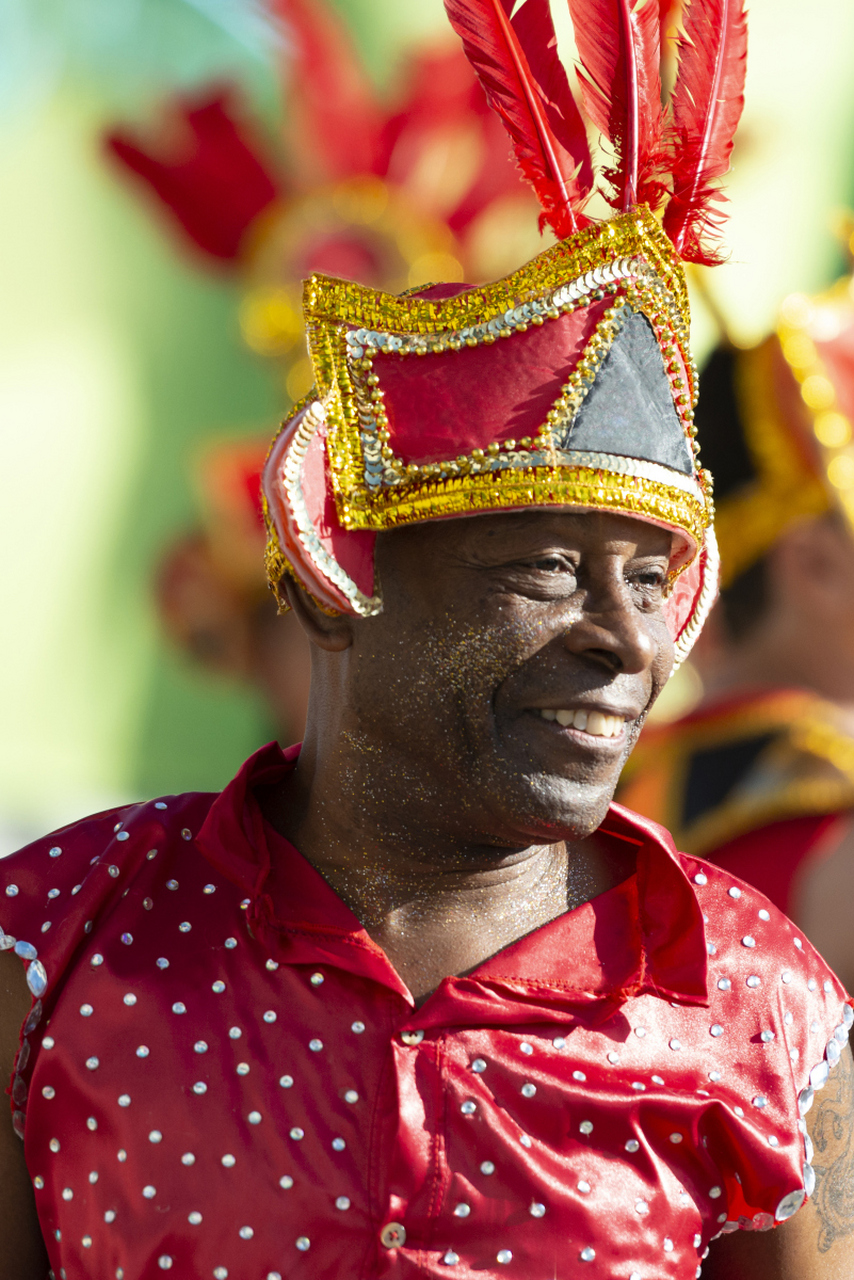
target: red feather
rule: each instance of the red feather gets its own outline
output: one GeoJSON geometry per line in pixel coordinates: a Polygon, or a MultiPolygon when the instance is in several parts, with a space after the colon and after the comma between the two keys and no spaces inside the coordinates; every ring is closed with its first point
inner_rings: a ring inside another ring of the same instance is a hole
{"type": "Polygon", "coordinates": [[[651,0],[639,4],[637,0],[568,0],[581,65],[579,75],[584,103],[591,120],[616,150],[617,169],[605,172],[615,189],[608,199],[613,206],[625,210],[642,201],[656,209],[666,188],[661,175],[663,165],[660,66],[660,7],[651,0]]]}
{"type": "Polygon", "coordinates": [[[679,68],[672,96],[673,121],[669,137],[674,194],[664,214],[664,228],[683,259],[711,265],[722,260],[720,251],[703,246],[703,237],[719,232],[720,215],[711,202],[725,199],[714,182],[728,171],[735,130],[743,110],[747,44],[747,27],[743,0],[691,0],[683,14],[684,36],[679,39],[679,68]]]}
{"type": "Polygon", "coordinates": [[[560,239],[586,224],[581,209],[590,193],[592,171],[586,133],[558,55],[548,0],[525,0],[515,20],[509,20],[515,0],[445,0],[446,12],[491,103],[509,133],[518,165],[538,196],[544,216],[560,239]]]}
{"type": "Polygon", "coordinates": [[[249,229],[260,215],[284,191],[273,166],[265,158],[265,148],[240,109],[236,92],[224,86],[211,86],[192,97],[176,96],[168,101],[161,125],[147,141],[127,129],[115,129],[105,136],[105,144],[111,156],[144,181],[170,211],[191,241],[209,256],[225,264],[238,264],[247,243],[249,229]]]}
{"type": "Polygon", "coordinates": [[[530,69],[542,96],[549,124],[566,149],[580,167],[578,176],[582,189],[590,193],[594,178],[592,162],[585,124],[572,93],[566,71],[557,51],[557,38],[552,19],[549,0],[525,0],[512,18],[512,25],[518,37],[530,69]]]}
{"type": "Polygon", "coordinates": [[[662,41],[673,33],[682,8],[682,0],[657,0],[659,11],[659,21],[662,41]]]}
{"type": "Polygon", "coordinates": [[[340,19],[322,0],[270,0],[270,10],[284,21],[289,43],[286,71],[290,105],[289,140],[305,177],[318,181],[334,181],[375,171],[383,118],[382,108],[340,19]]]}

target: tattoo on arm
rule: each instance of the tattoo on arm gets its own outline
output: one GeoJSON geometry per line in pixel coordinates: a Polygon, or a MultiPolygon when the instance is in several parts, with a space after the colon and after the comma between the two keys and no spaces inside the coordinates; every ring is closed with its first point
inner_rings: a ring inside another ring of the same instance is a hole
{"type": "Polygon", "coordinates": [[[854,1066],[850,1053],[846,1048],[823,1089],[816,1096],[815,1106],[809,1118],[809,1131],[815,1150],[813,1165],[817,1180],[812,1202],[819,1219],[818,1253],[826,1253],[836,1241],[854,1232],[854,1104],[854,1066]]]}

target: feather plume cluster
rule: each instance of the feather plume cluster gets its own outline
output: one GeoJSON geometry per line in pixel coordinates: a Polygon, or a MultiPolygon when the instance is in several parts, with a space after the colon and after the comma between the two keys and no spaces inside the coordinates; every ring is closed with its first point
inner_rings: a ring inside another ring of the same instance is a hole
{"type": "MultiPolygon", "coordinates": [[[[728,170],[734,133],[743,108],[747,37],[744,0],[686,0],[678,42],[678,71],[669,104],[662,106],[660,70],[662,27],[671,9],[663,0],[567,0],[580,61],[577,70],[582,104],[589,120],[613,152],[613,165],[601,168],[601,190],[612,207],[625,211],[642,202],[657,212],[666,203],[662,224],[682,258],[710,264],[720,260],[720,250],[711,241],[720,234],[720,179],[728,170]]],[[[594,173],[586,125],[559,57],[549,0],[445,0],[446,11],[490,102],[508,131],[519,168],[540,199],[544,219],[561,239],[591,221],[583,212],[594,189],[594,173]]]]}

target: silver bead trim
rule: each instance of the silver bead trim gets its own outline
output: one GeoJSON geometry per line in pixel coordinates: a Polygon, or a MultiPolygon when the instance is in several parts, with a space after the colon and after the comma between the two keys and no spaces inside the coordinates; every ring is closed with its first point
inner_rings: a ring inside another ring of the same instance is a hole
{"type": "Polygon", "coordinates": [[[15,938],[0,927],[0,951],[13,950],[18,957],[27,962],[26,977],[27,986],[33,998],[33,1004],[23,1026],[23,1040],[17,1056],[12,1092],[18,1108],[13,1115],[13,1130],[23,1142],[24,1136],[25,1115],[24,1108],[28,1086],[22,1074],[30,1059],[30,1044],[26,1038],[36,1027],[41,1019],[42,1009],[42,999],[48,988],[48,976],[43,964],[38,958],[38,950],[33,944],[15,938]]]}
{"type": "Polygon", "coordinates": [[[845,1042],[854,1020],[854,1012],[846,1002],[842,1010],[842,1020],[827,1043],[824,1058],[808,1072],[806,1085],[798,1094],[798,1126],[803,1138],[805,1158],[803,1173],[803,1187],[794,1190],[782,1199],[775,1212],[776,1222],[787,1221],[813,1192],[815,1185],[815,1174],[812,1166],[813,1146],[806,1129],[805,1117],[813,1105],[815,1092],[826,1085],[830,1071],[840,1057],[840,1044],[845,1042]]]}
{"type": "MultiPolygon", "coordinates": [[[[447,350],[452,342],[463,345],[479,345],[518,329],[523,332],[533,323],[549,318],[556,318],[563,308],[574,309],[575,305],[584,303],[597,291],[620,282],[631,283],[642,281],[660,296],[660,301],[667,303],[675,328],[682,332],[684,327],[665,285],[642,257],[616,259],[610,264],[600,266],[571,282],[562,285],[552,293],[496,315],[484,323],[436,336],[433,341],[437,343],[440,351],[447,350]]],[[[367,349],[373,348],[386,354],[393,352],[404,354],[432,353],[436,349],[429,339],[420,335],[400,335],[359,328],[345,334],[350,359],[363,359],[367,349]]]]}
{"type": "Polygon", "coordinates": [[[339,589],[360,616],[373,616],[382,610],[382,597],[379,591],[371,598],[363,594],[334,558],[328,554],[320,540],[310,517],[302,486],[302,470],[307,449],[314,435],[325,422],[325,407],[320,401],[315,400],[308,405],[296,420],[297,424],[280,473],[280,478],[298,529],[302,545],[321,575],[339,589]]]}

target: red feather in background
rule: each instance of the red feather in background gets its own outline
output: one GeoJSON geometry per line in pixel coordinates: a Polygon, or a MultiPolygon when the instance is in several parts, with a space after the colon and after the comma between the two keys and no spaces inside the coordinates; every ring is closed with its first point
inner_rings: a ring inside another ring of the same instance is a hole
{"type": "Polygon", "coordinates": [[[268,206],[282,194],[282,184],[273,165],[266,160],[264,142],[241,109],[238,95],[228,88],[214,86],[192,96],[176,96],[168,105],[162,129],[147,139],[128,129],[115,129],[104,138],[107,151],[130,171],[141,177],[171,211],[191,241],[209,257],[228,267],[238,264],[251,226],[268,206]]]}
{"type": "Polygon", "coordinates": [[[656,209],[666,188],[662,176],[664,161],[662,142],[663,126],[660,73],[661,26],[659,5],[649,0],[568,0],[580,62],[579,77],[584,105],[593,123],[614,147],[617,168],[604,172],[614,188],[606,197],[613,206],[625,210],[640,202],[656,209]]]}
{"type": "Polygon", "coordinates": [[[560,239],[570,234],[586,223],[581,210],[590,192],[591,163],[585,128],[557,53],[556,39],[548,0],[523,0],[519,15],[511,22],[514,0],[445,0],[446,12],[485,91],[490,104],[500,116],[510,136],[518,164],[540,200],[545,218],[560,239]],[[530,49],[537,72],[530,65],[525,50],[530,49]]]}
{"type": "Polygon", "coordinates": [[[747,27],[743,0],[690,0],[683,13],[684,36],[679,39],[679,67],[672,97],[673,118],[669,138],[674,193],[664,215],[664,228],[683,259],[709,265],[722,261],[721,251],[702,244],[705,236],[719,234],[720,215],[712,204],[725,198],[714,184],[729,168],[734,133],[743,109],[747,45],[747,27]]]}
{"type": "Polygon", "coordinates": [[[283,21],[290,46],[287,68],[291,126],[288,139],[304,173],[314,173],[315,180],[334,181],[375,170],[384,113],[348,35],[335,13],[316,0],[270,0],[269,10],[283,21]]]}

